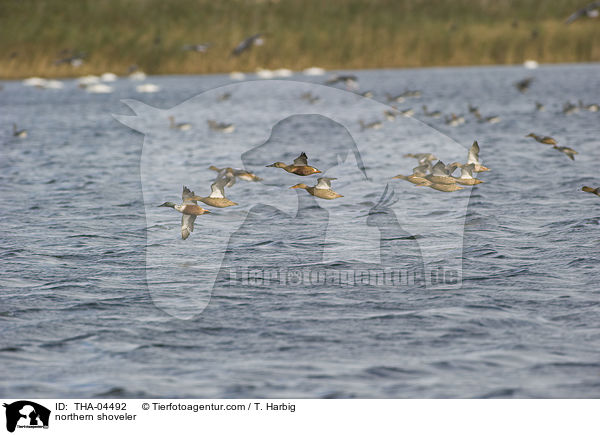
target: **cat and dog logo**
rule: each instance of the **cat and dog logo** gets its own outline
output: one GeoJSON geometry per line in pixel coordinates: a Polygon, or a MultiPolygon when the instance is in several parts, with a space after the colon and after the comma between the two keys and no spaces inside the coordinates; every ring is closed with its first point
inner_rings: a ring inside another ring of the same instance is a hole
{"type": "Polygon", "coordinates": [[[7,404],[2,404],[6,409],[6,428],[10,433],[14,432],[16,428],[34,428],[48,428],[51,411],[45,407],[31,401],[22,400],[7,404]]]}

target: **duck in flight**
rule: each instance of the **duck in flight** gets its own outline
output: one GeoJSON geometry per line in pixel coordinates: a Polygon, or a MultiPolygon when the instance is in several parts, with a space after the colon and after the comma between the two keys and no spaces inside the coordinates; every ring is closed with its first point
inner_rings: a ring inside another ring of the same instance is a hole
{"type": "MultiPolygon", "coordinates": [[[[456,179],[451,176],[451,172],[445,164],[440,160],[431,168],[431,174],[429,174],[424,177],[432,183],[437,184],[456,184],[456,179]]],[[[455,168],[455,166],[452,166],[452,172],[455,168]]]]}
{"type": "Polygon", "coordinates": [[[422,185],[429,186],[433,183],[426,178],[428,171],[427,166],[420,166],[413,168],[413,174],[407,176],[400,174],[391,178],[394,179],[402,179],[410,182],[416,185],[422,185]]]}
{"type": "Polygon", "coordinates": [[[314,186],[309,186],[303,183],[300,183],[290,187],[294,189],[299,188],[304,189],[310,194],[321,199],[332,200],[343,196],[331,189],[331,181],[338,179],[336,178],[323,177],[317,179],[317,184],[314,186]]]}
{"type": "Polygon", "coordinates": [[[229,167],[223,168],[218,168],[212,165],[208,169],[218,172],[220,177],[229,177],[233,180],[225,186],[230,188],[235,182],[236,178],[243,179],[241,180],[255,182],[262,181],[262,178],[257,176],[253,173],[242,169],[237,169],[229,167]]]}
{"type": "Polygon", "coordinates": [[[600,14],[600,1],[595,1],[580,9],[571,14],[565,21],[566,24],[569,24],[583,17],[593,18],[597,18],[600,14]]]}
{"type": "Polygon", "coordinates": [[[190,199],[197,201],[200,201],[208,205],[219,208],[223,208],[238,205],[238,204],[232,201],[225,197],[225,187],[230,184],[232,179],[235,179],[235,177],[227,175],[222,176],[218,176],[215,181],[211,185],[211,194],[207,197],[194,196],[190,199]]]}
{"type": "Polygon", "coordinates": [[[196,44],[185,44],[182,46],[182,50],[185,51],[193,51],[199,53],[205,53],[213,44],[209,42],[204,42],[206,43],[196,44]]]}
{"type": "Polygon", "coordinates": [[[184,185],[182,195],[182,204],[177,204],[170,202],[166,202],[158,206],[161,207],[170,207],[181,213],[182,213],[181,228],[181,235],[183,240],[187,239],[194,228],[194,222],[197,216],[210,213],[210,211],[199,206],[196,201],[194,192],[190,190],[184,185]]]}
{"type": "Polygon", "coordinates": [[[436,156],[434,154],[430,153],[408,153],[403,155],[403,157],[408,158],[413,158],[417,159],[420,165],[421,165],[438,160],[436,156]]]}
{"type": "Polygon", "coordinates": [[[290,166],[282,162],[276,162],[265,167],[274,167],[283,169],[288,172],[301,176],[306,176],[311,175],[317,173],[321,173],[321,171],[313,167],[308,165],[307,155],[303,151],[293,162],[290,166]]]}
{"type": "Polygon", "coordinates": [[[553,146],[554,149],[563,153],[572,160],[575,160],[574,157],[575,154],[578,154],[578,152],[573,149],[569,147],[566,147],[554,145],[553,146]]]}
{"type": "Polygon", "coordinates": [[[557,145],[558,142],[553,138],[548,136],[543,136],[537,135],[533,133],[529,133],[526,137],[530,137],[534,138],[537,142],[549,145],[557,145]]]}
{"type": "Polygon", "coordinates": [[[474,185],[478,184],[483,183],[483,181],[473,177],[473,173],[475,166],[472,162],[471,164],[461,165],[457,166],[461,169],[461,174],[459,177],[455,177],[456,183],[464,185],[474,185]]]}
{"type": "Polygon", "coordinates": [[[238,56],[255,45],[259,46],[264,43],[263,34],[261,33],[257,33],[245,39],[238,44],[232,51],[231,56],[238,56]]]}
{"type": "Polygon", "coordinates": [[[588,192],[595,195],[600,196],[600,187],[596,188],[594,188],[587,186],[583,186],[581,190],[585,192],[588,192]]]}
{"type": "MultiPolygon", "coordinates": [[[[473,164],[472,172],[480,172],[489,171],[490,169],[482,165],[479,159],[480,148],[477,141],[474,141],[470,149],[469,150],[466,165],[473,164]]],[[[458,163],[454,163],[449,166],[461,167],[462,165],[458,163]]]]}

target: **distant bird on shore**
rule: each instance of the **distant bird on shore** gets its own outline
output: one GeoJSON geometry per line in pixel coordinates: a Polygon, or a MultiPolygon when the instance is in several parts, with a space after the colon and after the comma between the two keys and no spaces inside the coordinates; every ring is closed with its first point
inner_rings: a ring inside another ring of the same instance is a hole
{"type": "Polygon", "coordinates": [[[62,56],[54,61],[54,65],[58,66],[59,65],[67,63],[74,67],[78,67],[82,65],[86,56],[86,54],[82,52],[72,53],[68,50],[64,50],[58,54],[62,56]]]}
{"type": "Polygon", "coordinates": [[[371,91],[366,91],[360,94],[360,95],[366,98],[372,98],[374,95],[375,94],[371,91]]]}
{"type": "Polygon", "coordinates": [[[600,1],[595,1],[580,9],[571,14],[565,21],[566,24],[569,24],[583,17],[593,18],[597,18],[600,14],[600,1]]]}
{"type": "Polygon", "coordinates": [[[541,136],[533,133],[530,133],[524,137],[530,137],[534,138],[537,142],[549,145],[555,145],[558,143],[554,138],[547,136],[541,136]]]}
{"type": "Polygon", "coordinates": [[[172,129],[176,129],[184,131],[189,130],[193,127],[190,123],[177,123],[175,122],[175,118],[173,116],[169,116],[168,118],[170,122],[170,128],[172,129]]]}
{"type": "MultiPolygon", "coordinates": [[[[159,91],[160,91],[160,87],[157,85],[150,83],[143,83],[145,84],[137,85],[136,88],[135,88],[137,92],[142,93],[155,93],[159,91]]],[[[131,75],[136,74],[140,74],[138,73],[134,73],[131,75]]]]}
{"type": "Polygon", "coordinates": [[[306,154],[303,151],[293,162],[290,166],[282,162],[276,162],[265,167],[274,167],[283,169],[287,172],[295,174],[301,176],[306,176],[322,172],[314,167],[308,165],[308,159],[306,154]]]}
{"type": "Polygon", "coordinates": [[[170,202],[165,202],[157,207],[170,207],[179,212],[182,213],[181,228],[181,235],[183,240],[187,239],[190,234],[194,229],[194,222],[197,216],[210,213],[210,211],[198,206],[196,200],[193,199],[195,196],[194,192],[190,190],[184,185],[182,195],[182,204],[177,204],[170,202]]]}
{"type": "Polygon", "coordinates": [[[358,78],[354,75],[335,75],[329,79],[324,83],[327,85],[332,85],[340,82],[344,83],[347,89],[354,89],[352,90],[358,89],[358,78]]]}
{"type": "Polygon", "coordinates": [[[545,111],[545,105],[540,102],[537,101],[535,102],[536,110],[541,112],[544,111],[545,111]]]}
{"type": "Polygon", "coordinates": [[[529,88],[534,79],[533,77],[528,77],[526,78],[521,80],[515,83],[515,87],[522,93],[525,93],[529,88]]]}
{"type": "Polygon", "coordinates": [[[264,44],[263,33],[257,33],[245,39],[238,44],[231,52],[231,56],[238,56],[255,45],[258,46],[264,44]]]}
{"type": "Polygon", "coordinates": [[[23,129],[19,130],[16,125],[17,124],[13,123],[13,136],[16,137],[22,138],[26,138],[28,134],[27,130],[23,129]]]}
{"type": "Polygon", "coordinates": [[[583,186],[581,190],[585,192],[588,192],[596,195],[600,197],[600,187],[598,188],[594,188],[587,186],[583,186]]]}
{"type": "Polygon", "coordinates": [[[317,184],[314,186],[309,186],[303,183],[300,183],[290,187],[290,188],[294,189],[299,188],[304,189],[310,194],[314,196],[322,199],[331,200],[342,197],[344,196],[332,190],[331,185],[331,181],[338,179],[336,178],[323,177],[317,179],[317,184]]]}
{"type": "Polygon", "coordinates": [[[208,125],[211,130],[215,131],[219,131],[225,133],[232,133],[235,129],[235,128],[234,124],[230,123],[219,123],[213,120],[207,120],[208,125]]]}
{"type": "Polygon", "coordinates": [[[213,44],[209,42],[204,42],[206,43],[196,44],[185,44],[182,46],[182,50],[185,51],[192,51],[200,53],[205,53],[213,44]]]}

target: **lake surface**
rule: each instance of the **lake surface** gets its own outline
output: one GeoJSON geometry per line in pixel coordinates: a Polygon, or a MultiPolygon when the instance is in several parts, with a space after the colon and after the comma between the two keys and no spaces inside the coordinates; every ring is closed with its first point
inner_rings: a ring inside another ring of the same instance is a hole
{"type": "Polygon", "coordinates": [[[360,91],[373,91],[372,100],[344,90],[344,85],[322,86],[327,77],[296,75],[282,81],[235,82],[226,75],[147,77],[162,89],[154,94],[137,93],[137,83],[121,77],[110,94],[90,94],[79,88],[75,80],[63,80],[64,88],[43,90],[4,80],[0,93],[0,357],[2,397],[80,397],[527,398],[600,398],[600,198],[580,191],[583,185],[600,186],[600,112],[563,113],[564,102],[600,103],[600,65],[558,65],[529,70],[519,67],[454,68],[356,71],[360,91]],[[447,163],[464,160],[473,140],[479,141],[481,162],[492,170],[477,175],[485,183],[457,192],[438,192],[390,177],[409,173],[417,161],[401,157],[406,152],[434,152],[447,163]],[[256,171],[264,180],[258,184],[240,180],[225,193],[241,205],[196,218],[195,230],[185,242],[180,237],[180,214],[157,204],[180,200],[182,184],[206,196],[216,173],[207,169],[209,165],[243,167],[256,171]],[[290,163],[302,150],[325,175],[336,177],[331,186],[345,197],[330,201],[317,200],[291,185],[302,182],[313,186],[316,177],[297,177],[266,165],[278,160],[290,163]],[[382,116],[387,93],[394,96],[410,89],[423,94],[395,104],[400,110],[414,108],[414,117],[388,121],[382,116]],[[551,136],[578,151],[574,162],[551,147],[525,137],[530,132],[551,136]],[[422,108],[463,115],[467,122],[455,127],[423,114],[422,108]],[[230,135],[208,129],[206,119],[236,123],[230,135]],[[499,115],[498,124],[480,123],[468,110],[468,104],[478,106],[483,116],[499,115]],[[168,115],[192,124],[190,131],[169,130],[168,115]],[[513,83],[534,76],[530,89],[520,94],[513,83]],[[13,138],[11,123],[28,130],[28,138],[13,138]],[[381,129],[361,129],[359,122],[383,121],[381,129]],[[300,97],[307,92],[321,99],[311,104],[300,97]],[[545,112],[535,110],[535,101],[545,104],[545,112]],[[382,271],[393,278],[371,279],[382,271]]]}

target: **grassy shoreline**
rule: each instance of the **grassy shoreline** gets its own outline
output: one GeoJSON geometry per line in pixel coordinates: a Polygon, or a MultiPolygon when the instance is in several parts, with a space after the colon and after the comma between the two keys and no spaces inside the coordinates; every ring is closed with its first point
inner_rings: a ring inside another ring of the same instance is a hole
{"type": "Polygon", "coordinates": [[[258,68],[287,68],[299,70],[315,65],[328,69],[349,69],[518,64],[527,59],[534,59],[541,63],[600,62],[600,20],[583,19],[570,25],[563,24],[567,15],[585,4],[587,0],[557,0],[550,3],[544,0],[501,1],[475,0],[407,0],[403,1],[381,0],[335,0],[327,2],[311,0],[250,1],[175,0],[170,2],[155,0],[5,0],[0,3],[0,78],[11,79],[33,76],[52,77],[71,77],[110,71],[123,76],[134,63],[148,74],[199,74],[254,70],[258,68]],[[237,57],[230,57],[230,50],[247,35],[267,31],[264,45],[250,50],[237,57]],[[55,65],[62,51],[87,53],[84,64],[76,69],[69,64],[55,65]],[[205,54],[181,50],[183,44],[213,43],[205,54]]]}

